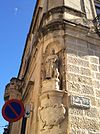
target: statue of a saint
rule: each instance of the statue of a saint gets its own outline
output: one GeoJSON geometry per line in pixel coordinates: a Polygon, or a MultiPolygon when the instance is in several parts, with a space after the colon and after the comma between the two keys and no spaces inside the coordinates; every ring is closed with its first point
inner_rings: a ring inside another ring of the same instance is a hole
{"type": "Polygon", "coordinates": [[[57,78],[59,77],[58,64],[59,66],[59,59],[57,55],[56,56],[55,51],[54,48],[48,57],[47,56],[45,63],[46,77],[45,76],[46,79],[57,78]]]}

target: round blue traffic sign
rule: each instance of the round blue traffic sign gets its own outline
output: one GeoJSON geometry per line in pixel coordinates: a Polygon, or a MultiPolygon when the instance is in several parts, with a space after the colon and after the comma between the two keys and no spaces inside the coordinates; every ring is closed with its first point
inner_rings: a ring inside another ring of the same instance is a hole
{"type": "Polygon", "coordinates": [[[12,100],[7,101],[4,105],[2,109],[2,114],[5,120],[9,122],[15,122],[19,120],[20,118],[24,116],[24,110],[25,112],[24,107],[24,106],[21,100],[14,99],[10,99],[12,100]]]}

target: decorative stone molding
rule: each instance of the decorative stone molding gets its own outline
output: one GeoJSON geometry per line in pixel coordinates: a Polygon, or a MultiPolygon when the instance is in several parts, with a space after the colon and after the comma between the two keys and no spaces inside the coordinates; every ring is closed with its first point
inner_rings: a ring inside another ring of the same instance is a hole
{"type": "MultiPolygon", "coordinates": [[[[50,10],[45,14],[44,15],[41,23],[44,25],[46,24],[47,20],[50,20],[47,22],[54,20],[54,19],[58,19],[59,18],[60,19],[64,19],[64,15],[62,14],[67,13],[74,16],[78,18],[78,17],[81,18],[85,19],[85,21],[87,21],[86,18],[86,14],[83,12],[67,6],[58,6],[60,7],[56,7],[50,10]],[[57,18],[56,18],[52,17],[56,14],[56,16],[57,18]]],[[[69,19],[68,17],[67,19],[69,19]]]]}

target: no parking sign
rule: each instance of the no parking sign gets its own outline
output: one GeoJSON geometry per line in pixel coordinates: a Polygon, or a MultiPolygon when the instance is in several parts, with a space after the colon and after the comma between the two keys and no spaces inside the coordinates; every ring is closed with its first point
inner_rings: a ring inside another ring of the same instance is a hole
{"type": "Polygon", "coordinates": [[[20,120],[22,116],[23,117],[25,112],[24,107],[24,106],[21,100],[14,99],[10,99],[12,100],[7,101],[4,105],[2,109],[2,114],[5,120],[9,122],[15,122],[19,120],[19,118],[20,120]]]}

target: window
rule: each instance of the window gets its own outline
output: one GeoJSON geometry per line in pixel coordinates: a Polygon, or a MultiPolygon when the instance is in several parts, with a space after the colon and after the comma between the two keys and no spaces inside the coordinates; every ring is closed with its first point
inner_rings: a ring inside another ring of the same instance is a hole
{"type": "Polygon", "coordinates": [[[100,1],[99,0],[95,0],[95,6],[97,15],[93,21],[95,28],[96,32],[100,38],[100,1]]]}
{"type": "Polygon", "coordinates": [[[95,8],[96,7],[97,16],[98,15],[100,15],[100,5],[98,4],[96,4],[95,8]]]}

